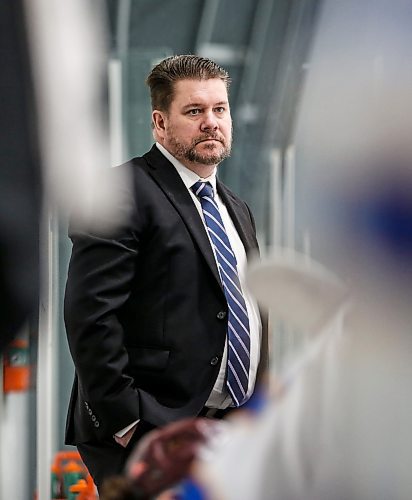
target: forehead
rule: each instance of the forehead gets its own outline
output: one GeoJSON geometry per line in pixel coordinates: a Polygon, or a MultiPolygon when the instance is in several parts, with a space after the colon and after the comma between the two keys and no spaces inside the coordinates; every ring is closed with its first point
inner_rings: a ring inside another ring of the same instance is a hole
{"type": "Polygon", "coordinates": [[[180,107],[192,104],[198,104],[211,105],[228,101],[228,96],[225,83],[219,78],[213,78],[209,79],[184,79],[176,82],[174,88],[174,94],[172,104],[180,107]]]}

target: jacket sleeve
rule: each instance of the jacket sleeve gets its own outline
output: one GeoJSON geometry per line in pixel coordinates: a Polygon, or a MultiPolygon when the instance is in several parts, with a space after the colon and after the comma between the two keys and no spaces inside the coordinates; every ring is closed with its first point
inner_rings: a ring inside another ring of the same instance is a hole
{"type": "Polygon", "coordinates": [[[128,355],[123,342],[124,332],[117,313],[130,295],[139,247],[138,234],[132,196],[127,191],[121,202],[128,205],[129,214],[116,229],[106,233],[100,230],[71,227],[70,234],[73,244],[72,256],[69,267],[64,306],[64,316],[68,341],[79,382],[80,405],[92,416],[96,434],[102,436],[110,436],[139,418],[139,394],[131,377],[126,374],[125,369],[128,364],[128,355]]]}

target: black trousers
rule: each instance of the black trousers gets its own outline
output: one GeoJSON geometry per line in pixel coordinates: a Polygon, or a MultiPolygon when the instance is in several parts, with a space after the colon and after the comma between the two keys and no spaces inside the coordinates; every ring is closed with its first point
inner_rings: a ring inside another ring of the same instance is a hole
{"type": "Polygon", "coordinates": [[[84,463],[88,469],[99,491],[100,491],[105,479],[112,476],[122,474],[127,460],[139,440],[147,433],[155,427],[150,424],[141,420],[138,425],[136,430],[126,448],[123,447],[115,442],[114,438],[101,441],[93,441],[77,444],[77,448],[84,463]]]}

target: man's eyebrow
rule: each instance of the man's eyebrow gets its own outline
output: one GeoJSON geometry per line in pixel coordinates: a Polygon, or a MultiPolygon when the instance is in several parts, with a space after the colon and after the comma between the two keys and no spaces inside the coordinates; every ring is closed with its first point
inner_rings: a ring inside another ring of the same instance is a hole
{"type": "MultiPolygon", "coordinates": [[[[203,107],[206,105],[203,103],[198,103],[194,102],[183,106],[182,110],[199,107],[203,107]]],[[[213,105],[214,107],[217,106],[228,105],[228,101],[221,101],[219,102],[218,102],[213,105]]]]}

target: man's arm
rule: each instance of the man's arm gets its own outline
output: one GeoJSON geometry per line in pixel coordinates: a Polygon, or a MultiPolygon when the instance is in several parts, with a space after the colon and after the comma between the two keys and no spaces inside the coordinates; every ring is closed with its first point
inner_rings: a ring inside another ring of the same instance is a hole
{"type": "MultiPolygon", "coordinates": [[[[95,230],[71,230],[73,250],[69,268],[65,299],[65,321],[69,345],[79,379],[80,393],[84,400],[80,402],[89,414],[96,433],[106,437],[113,435],[139,418],[139,397],[132,378],[124,372],[129,360],[124,344],[124,332],[117,313],[130,296],[138,251],[138,240],[135,229],[136,217],[132,218],[132,213],[114,230],[108,234],[95,230]]],[[[129,193],[121,200],[130,202],[131,198],[129,193]]]]}

